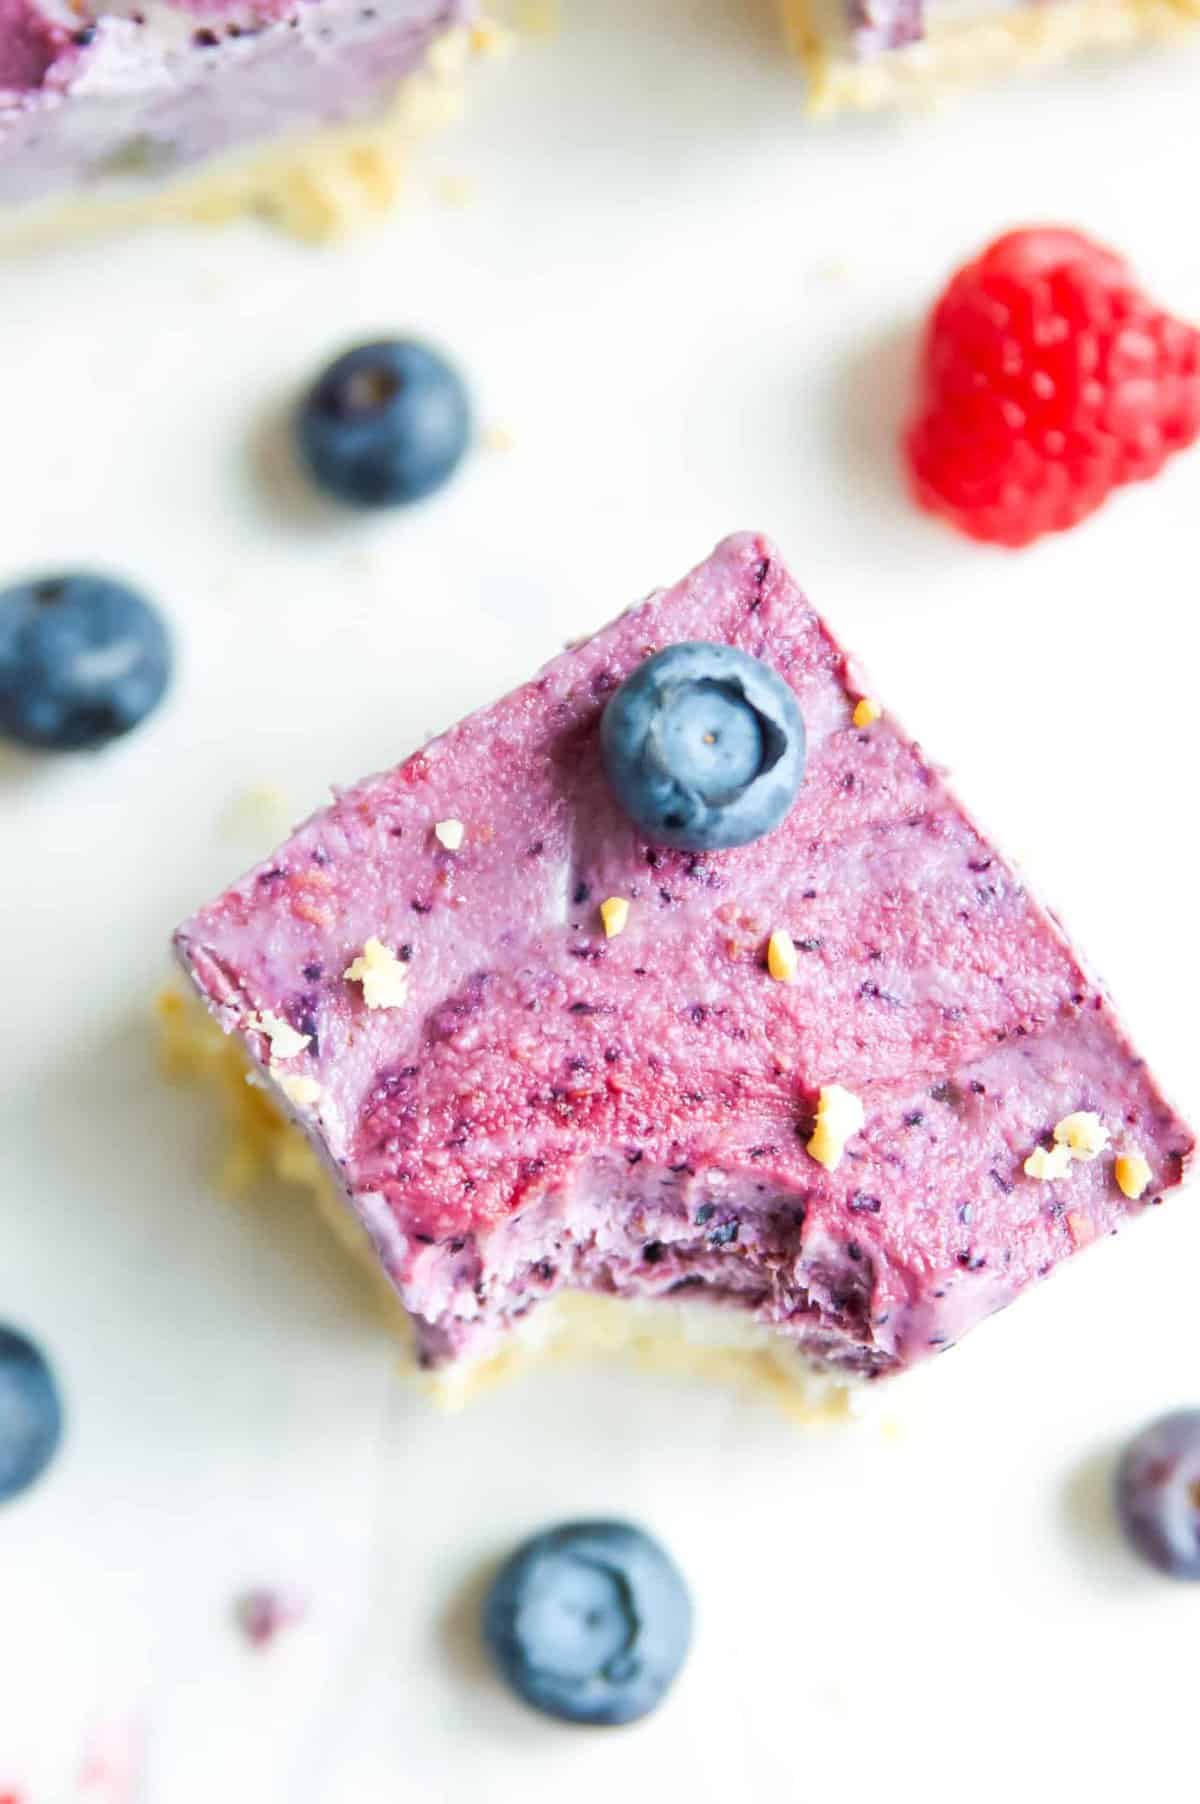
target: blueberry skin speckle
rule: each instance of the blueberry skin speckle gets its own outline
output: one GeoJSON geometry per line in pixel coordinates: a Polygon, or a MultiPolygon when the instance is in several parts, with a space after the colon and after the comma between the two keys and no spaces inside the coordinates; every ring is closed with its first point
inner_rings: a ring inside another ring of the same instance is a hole
{"type": "Polygon", "coordinates": [[[640,665],[615,692],[601,718],[601,743],[608,779],[623,809],[650,841],[692,851],[726,849],[751,843],[777,827],[792,807],[803,778],[806,753],[805,725],[791,688],[768,665],[733,647],[705,642],[688,642],[667,647],[640,665]]]}
{"type": "Polygon", "coordinates": [[[546,1531],[523,1544],[504,1565],[484,1602],[483,1633],[501,1674],[523,1700],[545,1714],[579,1725],[618,1725],[632,1722],[655,1710],[679,1672],[690,1646],[693,1612],[683,1576],[660,1545],[635,1526],[620,1520],[574,1521],[546,1531]]]}
{"type": "Polygon", "coordinates": [[[342,502],[361,508],[380,508],[418,501],[441,487],[455,471],[470,441],[472,426],[469,396],[460,376],[436,351],[417,342],[396,340],[364,344],[342,355],[323,372],[302,402],[295,425],[301,456],[319,487],[342,502]]]}
{"type": "Polygon", "coordinates": [[[158,612],[141,596],[114,580],[88,573],[68,573],[24,583],[0,592],[0,734],[37,748],[57,750],[95,749],[133,730],[155,709],[171,680],[172,654],[168,633],[158,612]]]}
{"type": "Polygon", "coordinates": [[[1120,1523],[1130,1543],[1141,1556],[1167,1576],[1200,1581],[1200,1410],[1185,1410],[1166,1415],[1149,1425],[1128,1445],[1119,1463],[1115,1483],[1115,1502],[1120,1523]]]}
{"type": "Polygon", "coordinates": [[[62,1434],[63,1412],[57,1384],[46,1359],[31,1341],[14,1329],[0,1325],[0,1503],[13,1498],[30,1487],[43,1473],[57,1450],[62,1434]]]}

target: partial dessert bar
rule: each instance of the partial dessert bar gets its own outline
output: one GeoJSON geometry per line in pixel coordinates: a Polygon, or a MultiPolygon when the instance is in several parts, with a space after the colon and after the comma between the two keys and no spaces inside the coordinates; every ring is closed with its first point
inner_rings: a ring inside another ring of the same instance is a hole
{"type": "Polygon", "coordinates": [[[154,0],[137,6],[122,0],[0,0],[0,225],[6,235],[124,219],[222,218],[249,208],[271,214],[296,231],[320,236],[356,213],[388,205],[413,137],[454,107],[457,72],[477,10],[473,0],[390,0],[374,7],[355,0],[154,0]]]}
{"type": "Polygon", "coordinates": [[[1179,1183],[1194,1145],[1071,944],[870,691],[766,540],[733,536],[676,587],[653,594],[504,699],[344,794],[178,932],[177,951],[198,993],[310,1145],[412,1321],[421,1361],[442,1370],[477,1370],[567,1293],[652,1304],[667,1329],[675,1305],[706,1305],[714,1336],[745,1345],[747,1324],[791,1372],[876,1380],[940,1352],[1078,1250],[1120,1226],[1179,1183]],[[610,696],[654,651],[690,640],[731,646],[768,664],[795,694],[808,740],[807,775],[782,826],[735,850],[696,854],[647,843],[614,798],[604,770],[599,726],[610,696]]]}
{"type": "Polygon", "coordinates": [[[780,0],[785,29],[808,74],[812,109],[818,113],[910,102],[979,80],[1055,63],[1081,52],[1128,49],[1139,43],[1170,38],[1200,21],[1200,0],[973,0],[965,6],[958,0],[780,0]]]}
{"type": "MultiPolygon", "coordinates": [[[[124,222],[226,219],[246,210],[266,214],[302,236],[320,237],[392,204],[414,140],[456,111],[464,54],[498,40],[471,0],[167,0],[0,0],[0,244],[124,222]]],[[[983,0],[965,9],[953,0],[780,0],[787,33],[807,68],[815,111],[909,99],[985,74],[1058,58],[1076,49],[1167,36],[1200,17],[1200,0],[983,0]]]]}

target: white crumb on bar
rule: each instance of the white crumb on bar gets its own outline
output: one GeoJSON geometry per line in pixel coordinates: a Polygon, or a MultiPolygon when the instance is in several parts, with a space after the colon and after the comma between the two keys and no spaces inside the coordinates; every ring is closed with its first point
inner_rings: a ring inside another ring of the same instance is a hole
{"type": "Polygon", "coordinates": [[[370,1010],[390,1009],[402,1006],[407,1001],[408,975],[406,966],[389,947],[373,935],[366,941],[362,951],[342,973],[346,981],[361,984],[365,1006],[370,1010]]]}
{"type": "Polygon", "coordinates": [[[311,1108],[320,1100],[322,1093],[322,1086],[315,1078],[301,1074],[279,1071],[272,1068],[273,1079],[282,1093],[296,1108],[311,1108]]]}
{"type": "Polygon", "coordinates": [[[1090,1162],[1105,1151],[1109,1143],[1109,1134],[1098,1114],[1091,1111],[1078,1111],[1061,1119],[1054,1128],[1055,1143],[1067,1146],[1073,1158],[1090,1162]]]}
{"type": "Polygon", "coordinates": [[[302,1034],[279,1016],[269,1011],[250,1016],[246,1024],[248,1030],[262,1033],[269,1041],[272,1061],[292,1059],[302,1053],[311,1042],[311,1036],[302,1034]]]}

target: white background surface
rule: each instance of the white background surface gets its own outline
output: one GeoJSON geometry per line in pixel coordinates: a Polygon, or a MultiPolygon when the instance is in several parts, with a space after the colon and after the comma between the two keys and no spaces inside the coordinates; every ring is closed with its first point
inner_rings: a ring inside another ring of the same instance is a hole
{"type": "Polygon", "coordinates": [[[1142,1573],[1110,1539],[1104,1458],[1148,1414],[1200,1397],[1192,1196],[1090,1253],[941,1362],[896,1410],[898,1435],[802,1436],[762,1404],[621,1370],[543,1373],[446,1419],[407,1388],[352,1269],[291,1200],[238,1211],[215,1203],[206,1175],[216,1151],[194,1099],[159,1087],[143,1021],[173,921],[266,848],[227,817],[239,789],[272,780],[303,813],[329,783],[383,765],[744,525],[772,532],[817,602],[1091,952],[1183,1105],[1200,1114],[1196,1060],[1197,456],[1063,540],[1011,557],[962,542],[909,510],[891,448],[915,319],[949,268],[1006,225],[1040,217],[1083,224],[1129,252],[1163,299],[1200,317],[1200,244],[1194,221],[1200,46],[1009,88],[938,116],[811,127],[761,8],[578,0],[564,37],[482,77],[470,124],[429,151],[408,213],[349,248],[317,254],[253,229],[80,248],[3,267],[2,576],[79,560],[129,574],[162,599],[179,631],[179,681],[155,723],[94,761],[0,760],[4,1068],[0,1128],[0,1316],[27,1326],[59,1362],[71,1417],[66,1451],[44,1486],[0,1514],[0,1780],[29,1804],[461,1804],[699,1800],[1186,1796],[1194,1784],[1197,1595],[1142,1573]],[[472,1586],[485,1564],[547,1518],[627,1511],[657,1528],[691,1575],[700,1625],[693,1661],[663,1712],[630,1732],[572,1733],[524,1714],[489,1678],[472,1650],[472,1586]],[[471,373],[484,423],[509,427],[515,449],[480,453],[450,491],[405,518],[342,521],[308,505],[282,472],[271,423],[324,357],[377,328],[438,337],[471,373]],[[309,1621],[265,1654],[249,1653],[229,1625],[233,1594],[264,1581],[307,1593],[309,1621]],[[81,1762],[106,1745],[129,1776],[81,1781],[81,1762]],[[469,206],[438,204],[446,177],[475,185],[469,206]]]}

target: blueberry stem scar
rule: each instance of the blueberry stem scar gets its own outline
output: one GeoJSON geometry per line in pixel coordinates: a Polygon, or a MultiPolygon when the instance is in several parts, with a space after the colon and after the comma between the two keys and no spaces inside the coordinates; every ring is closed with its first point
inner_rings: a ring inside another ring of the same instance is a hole
{"type": "Polygon", "coordinates": [[[705,642],[687,642],[665,648],[641,664],[612,695],[601,721],[602,748],[610,783],[625,812],[651,841],[695,852],[747,845],[779,825],[792,806],[803,778],[806,748],[804,722],[791,689],[770,666],[733,647],[705,642]]]}

